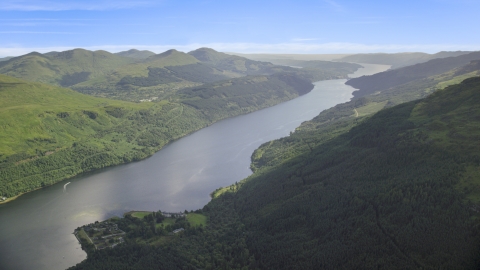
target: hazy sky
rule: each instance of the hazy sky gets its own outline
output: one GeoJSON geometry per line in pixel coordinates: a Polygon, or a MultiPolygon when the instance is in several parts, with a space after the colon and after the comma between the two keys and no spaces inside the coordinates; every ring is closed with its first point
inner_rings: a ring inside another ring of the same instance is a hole
{"type": "Polygon", "coordinates": [[[55,50],[64,50],[79,47],[90,49],[102,49],[113,52],[135,48],[162,52],[171,48],[186,51],[205,46],[222,51],[289,53],[332,53],[417,51],[434,52],[445,50],[480,50],[480,36],[478,30],[480,23],[480,0],[384,0],[370,1],[336,0],[275,0],[244,0],[240,1],[220,0],[162,0],[158,1],[96,0],[47,0],[0,0],[0,56],[18,55],[33,51],[45,52],[55,50]]]}

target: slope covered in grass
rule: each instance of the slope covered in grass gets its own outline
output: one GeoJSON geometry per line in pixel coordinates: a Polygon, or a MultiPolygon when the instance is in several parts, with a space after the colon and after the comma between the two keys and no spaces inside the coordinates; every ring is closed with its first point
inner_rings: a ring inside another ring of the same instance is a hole
{"type": "Polygon", "coordinates": [[[170,141],[187,134],[206,125],[206,121],[198,117],[194,109],[178,104],[173,104],[165,101],[157,103],[133,103],[90,97],[71,90],[38,83],[31,83],[1,75],[0,80],[1,123],[0,138],[2,142],[0,146],[0,191],[4,196],[11,197],[64,179],[85,171],[144,158],[170,141]],[[175,124],[168,125],[170,119],[175,119],[175,124]]]}

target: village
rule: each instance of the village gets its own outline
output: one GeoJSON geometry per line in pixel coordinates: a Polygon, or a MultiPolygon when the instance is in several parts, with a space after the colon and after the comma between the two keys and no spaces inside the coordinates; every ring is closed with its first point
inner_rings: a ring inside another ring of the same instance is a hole
{"type": "MultiPolygon", "coordinates": [[[[187,220],[192,226],[202,226],[206,225],[206,217],[200,214],[195,213],[169,212],[130,211],[124,214],[124,218],[123,219],[116,217],[100,222],[98,221],[78,228],[73,232],[77,239],[84,248],[92,250],[101,250],[107,248],[113,248],[125,242],[129,230],[136,228],[138,224],[136,225],[131,224],[127,229],[127,232],[121,230],[118,225],[128,217],[141,223],[145,222],[149,215],[153,222],[153,216],[156,216],[155,220],[160,222],[155,222],[155,233],[162,230],[165,232],[164,235],[171,236],[177,235],[186,229],[182,226],[173,226],[178,219],[187,220]]],[[[131,232],[128,236],[131,238],[131,232]]]]}
{"type": "Polygon", "coordinates": [[[76,229],[74,232],[74,234],[81,244],[82,243],[81,239],[83,239],[90,243],[94,246],[95,250],[99,250],[107,248],[112,248],[124,242],[125,232],[119,229],[117,224],[109,221],[99,222],[97,222],[86,225],[76,229]]]}

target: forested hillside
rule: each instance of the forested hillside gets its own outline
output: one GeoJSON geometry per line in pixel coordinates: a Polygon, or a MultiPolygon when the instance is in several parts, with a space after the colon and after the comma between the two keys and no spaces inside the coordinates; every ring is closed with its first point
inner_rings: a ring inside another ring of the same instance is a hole
{"type": "Polygon", "coordinates": [[[480,52],[471,52],[473,53],[465,54],[460,56],[443,58],[436,59],[423,63],[383,72],[369,76],[363,76],[349,80],[346,84],[360,90],[354,92],[354,97],[360,97],[379,92],[414,81],[441,74],[453,69],[463,66],[472,61],[480,60],[480,52]]]}
{"type": "Polygon", "coordinates": [[[180,90],[178,94],[184,104],[189,105],[200,111],[209,119],[217,119],[223,116],[227,113],[230,116],[237,115],[241,113],[248,113],[256,108],[269,106],[274,104],[281,100],[285,101],[297,96],[305,94],[311,91],[313,87],[312,83],[308,80],[291,73],[277,73],[269,76],[250,76],[233,79],[186,89],[180,90]]]}
{"type": "MultiPolygon", "coordinates": [[[[113,249],[89,254],[88,259],[73,269],[155,268],[168,266],[179,269],[241,269],[245,267],[252,269],[344,269],[367,268],[408,269],[478,269],[480,260],[479,212],[480,196],[478,178],[480,170],[480,150],[478,145],[480,118],[480,77],[473,77],[438,91],[426,98],[385,109],[370,117],[355,117],[347,121],[337,121],[326,128],[309,129],[309,137],[317,137],[317,143],[312,145],[300,130],[288,137],[269,145],[281,151],[288,149],[293,154],[273,160],[275,156],[266,157],[257,152],[253,159],[264,158],[264,162],[257,165],[255,174],[241,182],[213,193],[214,198],[201,212],[209,218],[208,226],[202,230],[190,229],[158,246],[137,246],[131,242],[113,249]],[[349,121],[354,128],[342,128],[349,121]],[[161,254],[170,254],[169,259],[161,254]]],[[[320,124],[316,121],[305,126],[320,124]]]]}
{"type": "Polygon", "coordinates": [[[355,98],[348,102],[341,104],[335,106],[322,112],[316,117],[310,121],[302,123],[291,136],[267,143],[258,148],[252,156],[252,162],[251,167],[253,171],[260,166],[267,166],[276,165],[284,159],[303,153],[310,151],[310,149],[337,135],[347,131],[360,122],[362,118],[367,117],[385,108],[422,98],[438,90],[443,89],[450,85],[457,84],[466,79],[471,77],[480,76],[480,61],[473,61],[467,65],[454,69],[442,74],[418,80],[383,91],[377,94],[365,96],[360,98],[355,98]]]}

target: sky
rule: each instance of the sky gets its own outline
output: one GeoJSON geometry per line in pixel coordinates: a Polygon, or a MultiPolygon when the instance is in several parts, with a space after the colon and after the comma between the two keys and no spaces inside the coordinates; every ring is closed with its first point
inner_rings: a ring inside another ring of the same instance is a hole
{"type": "Polygon", "coordinates": [[[187,52],[200,47],[208,47],[225,52],[254,53],[297,53],[310,54],[422,52],[433,53],[440,51],[480,50],[480,36],[478,30],[480,23],[480,0],[379,0],[375,1],[331,0],[241,0],[160,0],[156,1],[144,0],[133,1],[125,0],[0,0],[0,57],[21,55],[34,51],[42,52],[61,51],[77,48],[115,52],[131,49],[148,50],[158,53],[171,49],[187,52]]]}

